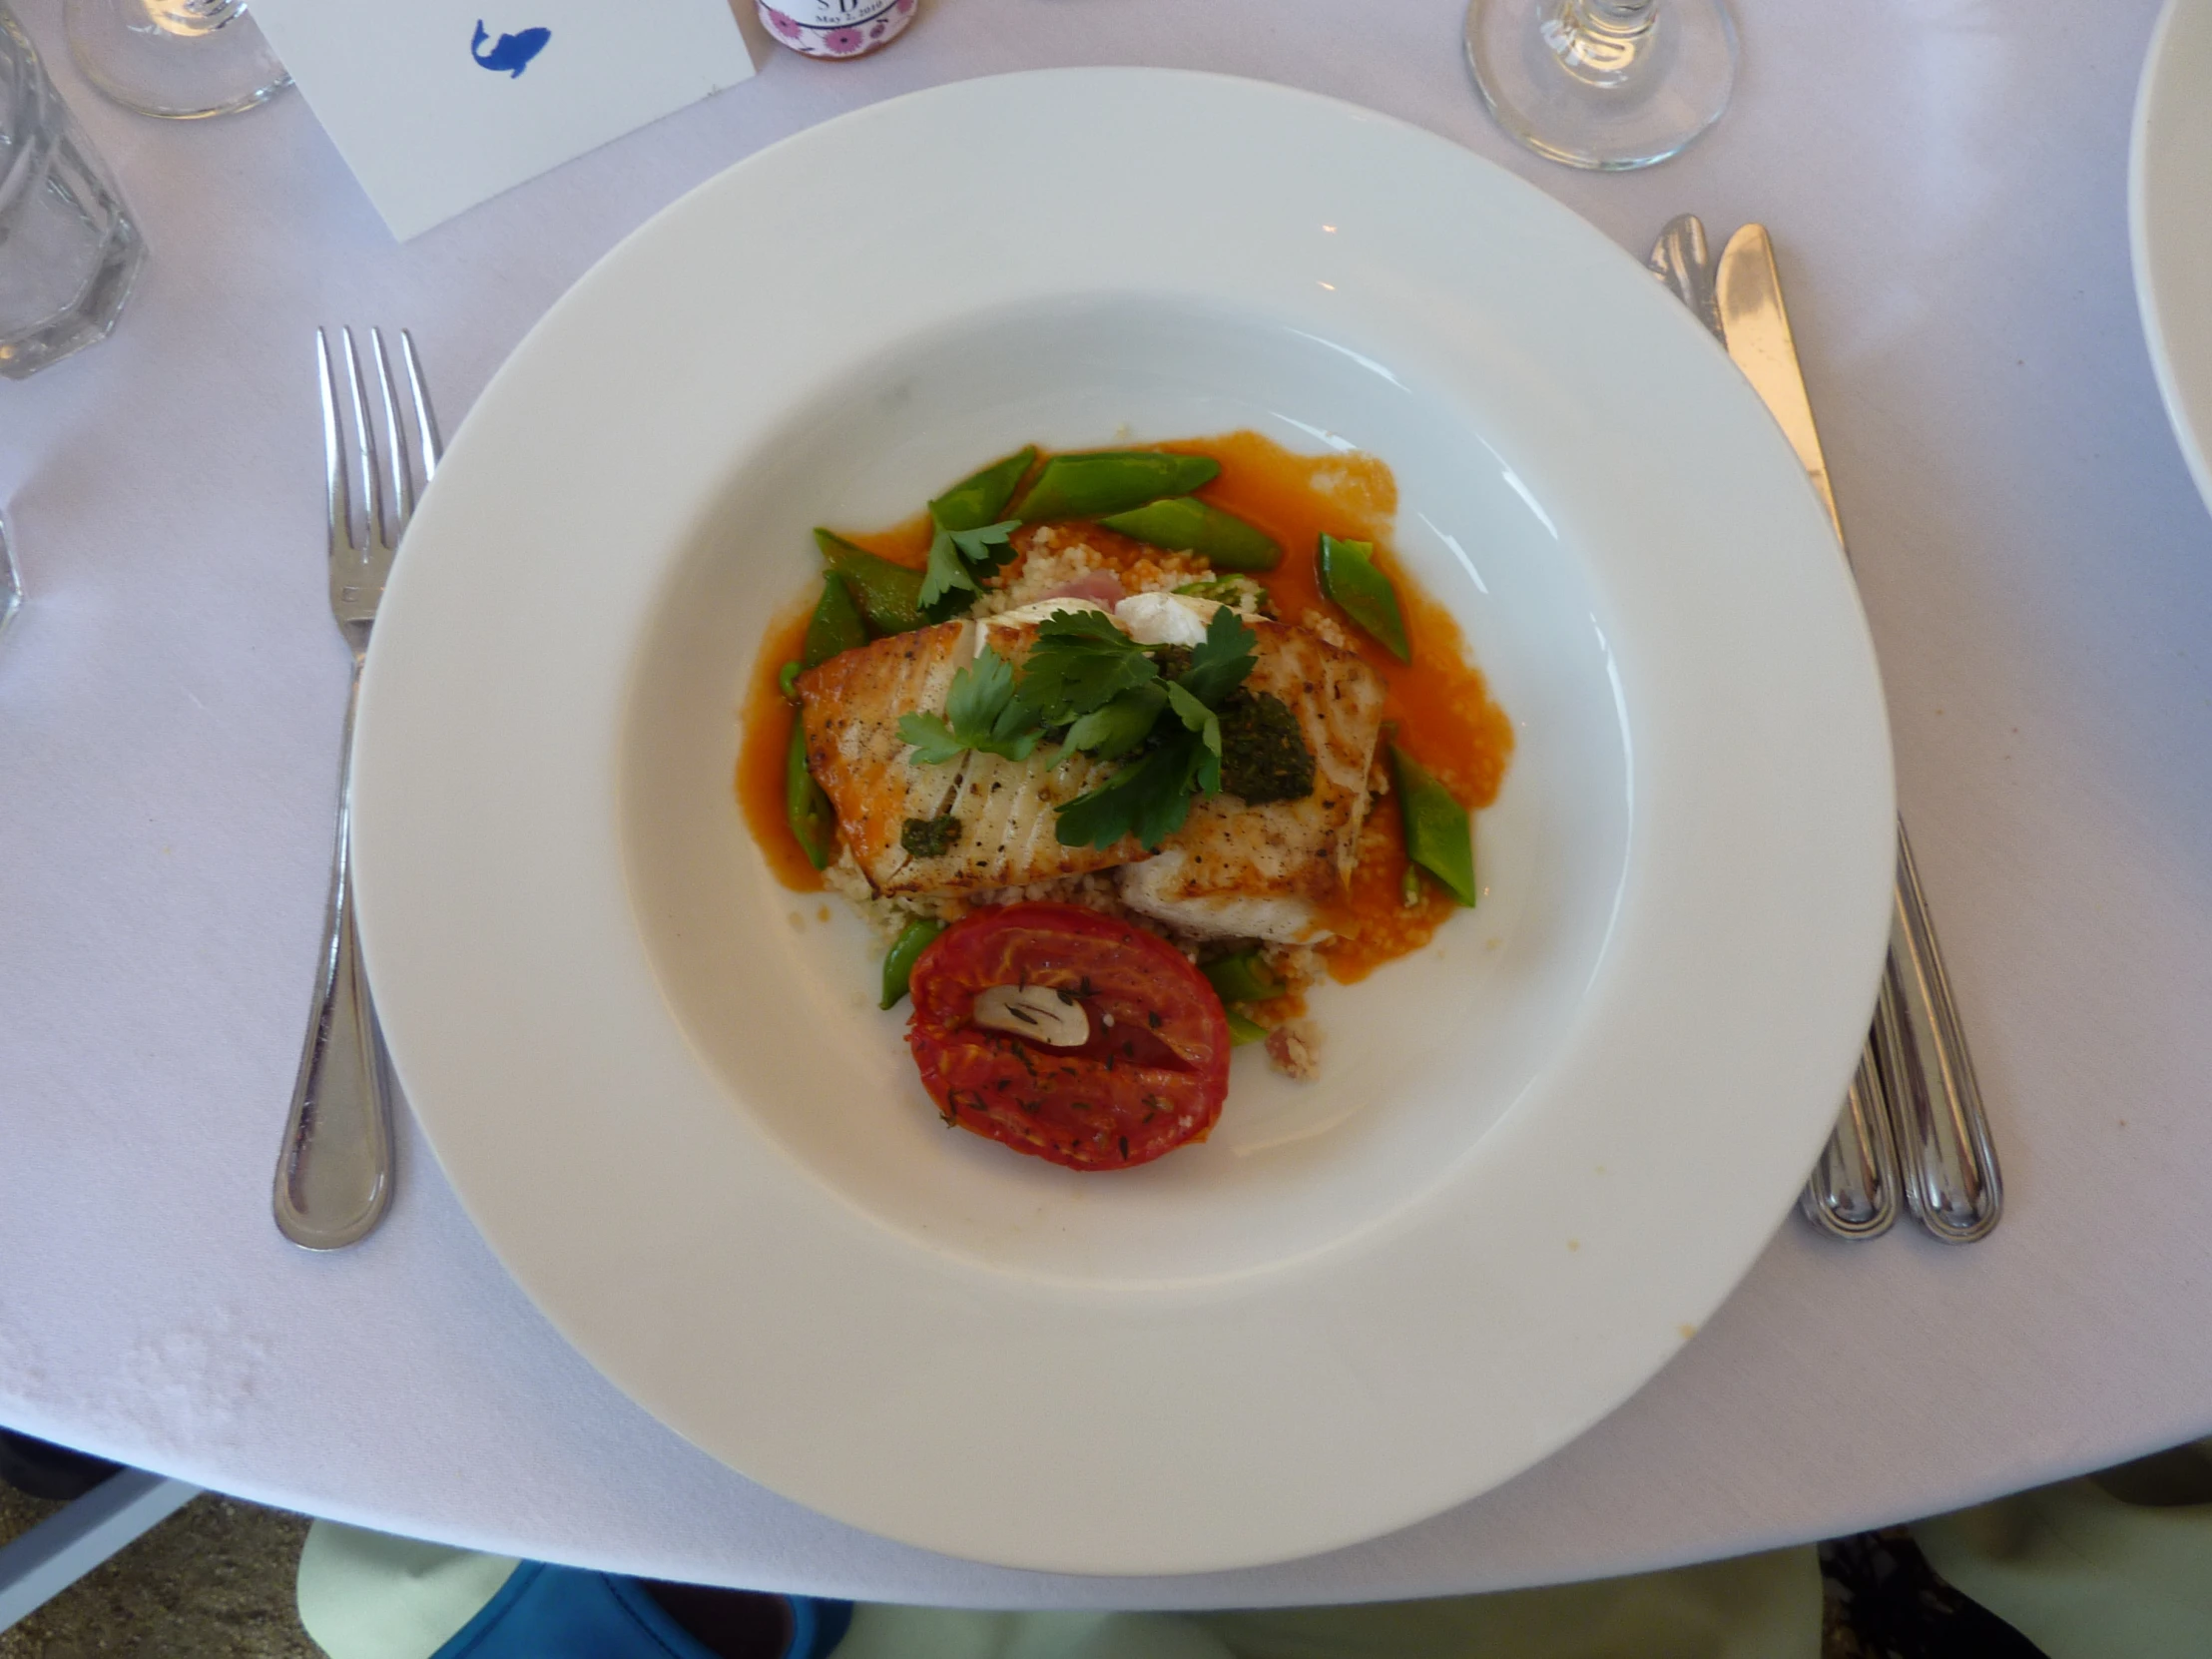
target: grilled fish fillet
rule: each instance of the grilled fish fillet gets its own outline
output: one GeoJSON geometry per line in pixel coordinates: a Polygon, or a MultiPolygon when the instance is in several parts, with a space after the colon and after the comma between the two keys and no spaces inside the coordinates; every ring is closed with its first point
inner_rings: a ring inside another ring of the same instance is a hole
{"type": "Polygon", "coordinates": [[[1368,803],[1368,779],[1380,731],[1385,690],[1380,675],[1354,653],[1334,646],[1301,628],[1263,619],[1248,620],[1259,636],[1258,662],[1245,687],[1280,698],[1294,713],[1316,764],[1314,793],[1304,799],[1253,806],[1227,793],[1194,803],[1187,824],[1150,858],[1128,863],[1116,873],[1122,899],[1132,908],[1188,932],[1306,943],[1326,936],[1320,905],[1341,890],[1353,870],[1368,803]]]}
{"type": "MultiPolygon", "coordinates": [[[[1294,626],[1252,617],[1259,660],[1246,686],[1278,697],[1293,711],[1316,762],[1315,792],[1303,800],[1252,806],[1228,794],[1194,804],[1186,825],[1150,858],[1132,837],[1105,849],[1060,845],[1055,808],[1105,781],[1112,768],[1045,748],[1024,764],[972,753],[937,767],[916,763],[896,728],[902,713],[943,710],[953,674],[974,659],[974,624],[948,622],[848,651],[798,678],[810,769],[835,808],[840,837],[875,892],[892,895],[971,893],[1121,865],[1121,894],[1132,908],[1189,931],[1290,941],[1323,937],[1318,906],[1341,888],[1354,863],[1384,693],[1382,680],[1362,659],[1294,626]],[[917,857],[901,844],[907,820],[933,821],[948,813],[958,820],[957,835],[942,855],[917,857]]],[[[991,648],[1017,664],[1035,639],[1036,620],[1010,614],[990,625],[991,648]]]]}
{"type": "MultiPolygon", "coordinates": [[[[1133,838],[1108,849],[1060,845],[1054,809],[1102,781],[1102,768],[1082,755],[1054,769],[1055,751],[1043,751],[1023,764],[972,752],[940,766],[916,763],[896,727],[903,713],[943,711],[953,675],[975,659],[974,623],[953,622],[890,637],[838,655],[798,678],[810,770],[835,809],[840,838],[877,894],[963,893],[1029,883],[1104,868],[1143,854],[1133,838]],[[958,833],[942,855],[915,856],[901,842],[907,820],[935,821],[947,813],[958,819],[958,833]]],[[[991,629],[991,647],[1017,664],[1037,634],[1035,622],[991,629]]]]}

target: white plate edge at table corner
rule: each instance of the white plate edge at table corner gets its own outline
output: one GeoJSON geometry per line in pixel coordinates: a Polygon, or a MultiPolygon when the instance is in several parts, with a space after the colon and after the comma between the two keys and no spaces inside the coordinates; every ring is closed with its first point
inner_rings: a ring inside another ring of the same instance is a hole
{"type": "Polygon", "coordinates": [[[2200,111],[2194,118],[2201,141],[2198,214],[2212,195],[2212,116],[2201,112],[2205,86],[2212,85],[2212,0],[2166,0],[2154,25],[2138,81],[2130,133],[2127,182],[2130,255],[2139,318],[2156,383],[2177,443],[2208,512],[2212,512],[2212,327],[2208,327],[2203,360],[2191,365],[2197,379],[2186,386],[2169,338],[2168,311],[2191,303],[2212,311],[2212,265],[2208,263],[2200,292],[2161,295],[2158,276],[2162,258],[2153,217],[2177,213],[2177,206],[2151,200],[2151,193],[2161,162],[2151,152],[2153,118],[2179,119],[2191,67],[2196,71],[2200,111]]]}
{"type": "MultiPolygon", "coordinates": [[[[1333,1543],[1353,1541],[1354,1537],[1368,1535],[1375,1529],[1370,1521],[1355,1521],[1351,1524],[1356,1530],[1335,1535],[1321,1535],[1309,1537],[1306,1541],[1307,1547],[1327,1547],[1333,1543]]],[[[1263,1546],[1275,1552],[1255,1555],[1248,1550],[1242,1553],[1226,1554],[1215,1560],[1201,1560],[1191,1565],[1201,1566],[1250,1564],[1259,1559],[1272,1559],[1281,1558],[1283,1552],[1273,1546],[1263,1546]]],[[[1530,1132],[1528,1124],[1525,1120],[1517,1125],[1510,1122],[1499,1126],[1497,1133],[1505,1138],[1498,1143],[1501,1147],[1509,1140],[1530,1132]]],[[[1679,1311],[1684,1317],[1680,1324],[1687,1325],[1703,1318],[1710,1308],[1704,1305],[1694,1306],[1685,1305],[1679,1311]]],[[[1139,1559],[1132,1557],[1128,1563],[1118,1565],[1111,1570],[1145,1570],[1151,1567],[1160,1567],[1161,1563],[1150,1557],[1139,1559]]],[[[371,710],[368,719],[364,724],[364,753],[374,755],[375,749],[374,725],[376,717],[371,710]]],[[[1072,1570],[1090,1570],[1081,1563],[1062,1559],[1032,1559],[1028,1564],[1056,1566],[1072,1570]]],[[[434,523],[436,515],[442,510],[438,505],[439,497],[435,493],[425,502],[424,511],[427,521],[434,523]]],[[[1787,450],[1782,446],[1779,434],[1773,432],[1769,424],[1766,441],[1771,449],[1787,458],[1787,450]]],[[[1312,95],[1289,93],[1279,88],[1269,88],[1269,94],[1308,100],[1315,104],[1329,104],[1326,100],[1313,99],[1312,95]]],[[[509,373],[509,369],[502,369],[500,379],[495,379],[493,387],[487,390],[485,404],[491,404],[497,401],[496,394],[501,380],[509,373]]],[[[866,114],[876,120],[888,119],[884,112],[894,110],[897,104],[876,106],[866,114]]],[[[1716,1288],[1709,1287],[1711,1301],[1717,1301],[1733,1283],[1733,1275],[1716,1288]]],[[[1396,128],[1402,125],[1369,112],[1356,112],[1368,120],[1396,128]]],[[[567,1334],[589,1353],[591,1346],[586,1335],[569,1329],[567,1334]]],[[[467,1184],[457,1178],[456,1185],[461,1191],[465,1203],[469,1203],[472,1214],[476,1213],[476,1205],[471,1201],[467,1184]]],[[[1811,1150],[1818,1145],[1819,1135],[1808,1129],[1806,1133],[1806,1153],[1809,1159],[1811,1150]]],[[[468,438],[467,428],[457,436],[456,451],[465,455],[468,438]]],[[[941,98],[945,96],[948,89],[934,89],[929,93],[913,95],[915,99],[941,98]]],[[[546,323],[541,323],[541,328],[548,327],[571,301],[565,299],[548,318],[546,323]]],[[[1094,77],[1103,72],[1087,71],[1071,72],[1044,72],[1063,76],[1072,75],[1084,77],[1094,77]]],[[[549,1307],[546,1311],[568,1330],[568,1323],[562,1319],[559,1310],[549,1307]]],[[[1645,1376],[1652,1367],[1639,1358],[1632,1369],[1639,1369],[1645,1376]]],[[[1399,1521],[1418,1517],[1414,1514],[1400,1507],[1396,1516],[1399,1521]]],[[[1444,142],[1426,134],[1418,134],[1425,142],[1442,147],[1444,142]]],[[[1805,496],[1804,509],[1809,520],[1813,517],[1809,491],[1805,496]]],[[[916,1542],[933,1543],[935,1547],[942,1547],[941,1539],[934,1541],[927,1538],[915,1538],[916,1542]]],[[[803,134],[796,139],[786,141],[786,145],[797,144],[806,140],[808,136],[803,134]]],[[[587,277],[585,283],[580,283],[577,292],[582,293],[590,284],[593,278],[587,277]]],[[[646,229],[637,234],[640,239],[644,237],[654,228],[650,224],[646,229]]],[[[600,275],[613,267],[611,260],[608,265],[602,267],[595,275],[600,275]]],[[[1523,190],[1529,188],[1510,181],[1509,188],[1523,190]]],[[[1824,528],[1820,532],[1820,541],[1825,550],[1826,532],[1824,528]]],[[[1028,80],[1033,77],[1008,77],[1003,79],[1010,81],[1028,80]]],[[[486,1227],[487,1233],[494,1233],[494,1244],[500,1242],[492,1227],[486,1227]]],[[[1886,829],[1887,823],[1887,803],[1885,800],[1883,818],[1886,829]]],[[[1816,1127],[1821,1134],[1825,1134],[1825,1121],[1816,1127]]],[[[1795,477],[1795,465],[1794,460],[1789,463],[1791,475],[1795,477]]],[[[1218,80],[1213,77],[1190,77],[1189,79],[1218,80]]],[[[1872,661],[1871,651],[1867,655],[1870,674],[1872,661]]],[[[1883,885],[1887,886],[1886,858],[1883,885]]],[[[711,190],[715,186],[711,183],[701,190],[711,190]]],[[[1786,1208],[1787,1200],[1786,1194],[1780,1203],[1786,1208]]],[[[1656,1338],[1658,1328],[1654,1326],[1651,1334],[1656,1338]]],[[[1609,1400],[1597,1410],[1609,1408],[1609,1400]]],[[[1442,1505],[1431,1502],[1426,1505],[1430,1508],[1442,1505]]],[[[1747,390],[1742,393],[1743,398],[1748,399],[1750,395],[1747,390]]],[[[1671,1353],[1671,1346],[1678,1346],[1678,1339],[1667,1349],[1671,1353]]],[[[440,1156],[444,1157],[444,1148],[440,1146],[440,1156]]],[[[1291,1552],[1304,1553],[1306,1549],[1299,1549],[1291,1552]]],[[[1418,133],[1418,129],[1404,129],[1411,132],[1418,133]]],[[[1862,618],[1860,625],[1862,635],[1864,627],[1862,618]]],[[[1878,683],[1874,688],[1879,698],[1878,683]]],[[[1191,1566],[1184,1566],[1182,1570],[1191,1570],[1191,1566]]],[[[1161,1570],[1177,1570],[1170,1566],[1161,1570]]],[[[1759,418],[1764,423],[1763,410],[1759,418]]],[[[1887,772],[1884,768],[1884,779],[1886,783],[1887,772]]],[[[370,817],[372,823],[374,816],[373,808],[370,817]]],[[[518,359],[522,356],[523,352],[517,352],[518,359]]],[[[1245,83],[1229,83],[1233,86],[1245,83]]],[[[1343,108],[1331,104],[1331,108],[1343,108]]],[[[1246,94],[1238,94],[1234,96],[1249,96],[1246,94]]],[[[371,705],[376,700],[371,696],[371,705]]],[[[402,584],[395,582],[395,588],[402,584]]],[[[1853,601],[1854,612],[1857,607],[1853,601]]],[[[785,148],[779,145],[778,150],[785,148]]],[[[672,208],[671,213],[678,211],[672,208]]],[[[373,933],[373,923],[370,929],[373,933]]],[[[1755,402],[1751,407],[1756,408],[1755,402]]]]}

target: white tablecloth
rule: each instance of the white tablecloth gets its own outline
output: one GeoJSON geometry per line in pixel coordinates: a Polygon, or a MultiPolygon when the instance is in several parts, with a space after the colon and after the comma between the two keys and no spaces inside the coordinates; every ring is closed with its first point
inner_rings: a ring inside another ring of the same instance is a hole
{"type": "MultiPolygon", "coordinates": [[[[1733,108],[1691,155],[1638,176],[1583,176],[1522,156],[1487,122],[1458,53],[1458,0],[930,0],[904,40],[859,64],[816,65],[760,41],[764,74],[401,246],[391,243],[299,97],[224,122],[157,124],[103,106],[64,61],[55,74],[118,172],[153,254],[114,338],[0,396],[0,468],[31,599],[0,649],[0,1421],[250,1497],[404,1533],[665,1576],[925,1602],[1156,1606],[1391,1598],[1604,1574],[1819,1536],[1951,1506],[2212,1430],[2212,529],[2161,415],[2130,291],[2123,188],[2129,116],[2150,0],[1739,0],[1744,65],[1733,108]],[[1902,792],[2005,1160],[2010,1211],[1990,1242],[1945,1250],[1905,1227],[1878,1245],[1841,1247],[1790,1221],[1734,1298],[1666,1372],[1588,1435],[1505,1487],[1416,1528],[1321,1559],[1216,1577],[1113,1581],[1017,1574],[937,1557],[856,1533],[766,1493],[660,1428],[563,1344],[491,1258],[409,1125],[390,1220],[362,1248],[329,1258],[296,1253],[270,1226],[267,1183],[298,1048],[322,899],[345,658],[324,606],[310,327],[340,320],[411,325],[450,426],[544,307],[624,234],[682,192],[771,141],[865,102],[945,80],[1046,64],[1187,65],[1295,83],[1396,114],[1502,161],[1640,252],[1674,212],[1772,226],[1891,697],[1902,792]]],[[[30,0],[27,26],[60,54],[59,0],[30,0]]]]}

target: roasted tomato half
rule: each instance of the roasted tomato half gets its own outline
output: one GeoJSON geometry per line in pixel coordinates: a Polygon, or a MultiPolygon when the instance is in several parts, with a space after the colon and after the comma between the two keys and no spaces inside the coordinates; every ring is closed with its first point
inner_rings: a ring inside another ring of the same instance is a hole
{"type": "Polygon", "coordinates": [[[912,967],[908,1041],[924,1083],[946,1121],[1068,1167],[1087,1170],[1118,1169],[1145,1163],[1211,1130],[1226,1096],[1231,1045],[1224,1009],[1212,986],[1176,948],[1151,933],[1084,907],[1054,903],[1021,903],[973,912],[938,935],[912,967]]]}

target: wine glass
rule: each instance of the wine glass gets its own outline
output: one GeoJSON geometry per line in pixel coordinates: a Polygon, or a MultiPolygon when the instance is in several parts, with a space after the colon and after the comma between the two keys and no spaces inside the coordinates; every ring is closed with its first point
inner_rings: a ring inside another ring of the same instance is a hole
{"type": "Polygon", "coordinates": [[[87,78],[106,96],[139,113],[174,119],[193,119],[237,112],[262,104],[288,85],[290,78],[248,13],[245,0],[68,0],[64,18],[72,53],[87,78]]]}
{"type": "Polygon", "coordinates": [[[1623,170],[1651,165],[1679,152],[1717,119],[1732,93],[1737,51],[1735,30],[1723,0],[1470,0],[1465,23],[1465,50],[1478,87],[1496,119],[1513,137],[1547,158],[1584,169],[1623,170]]]}

